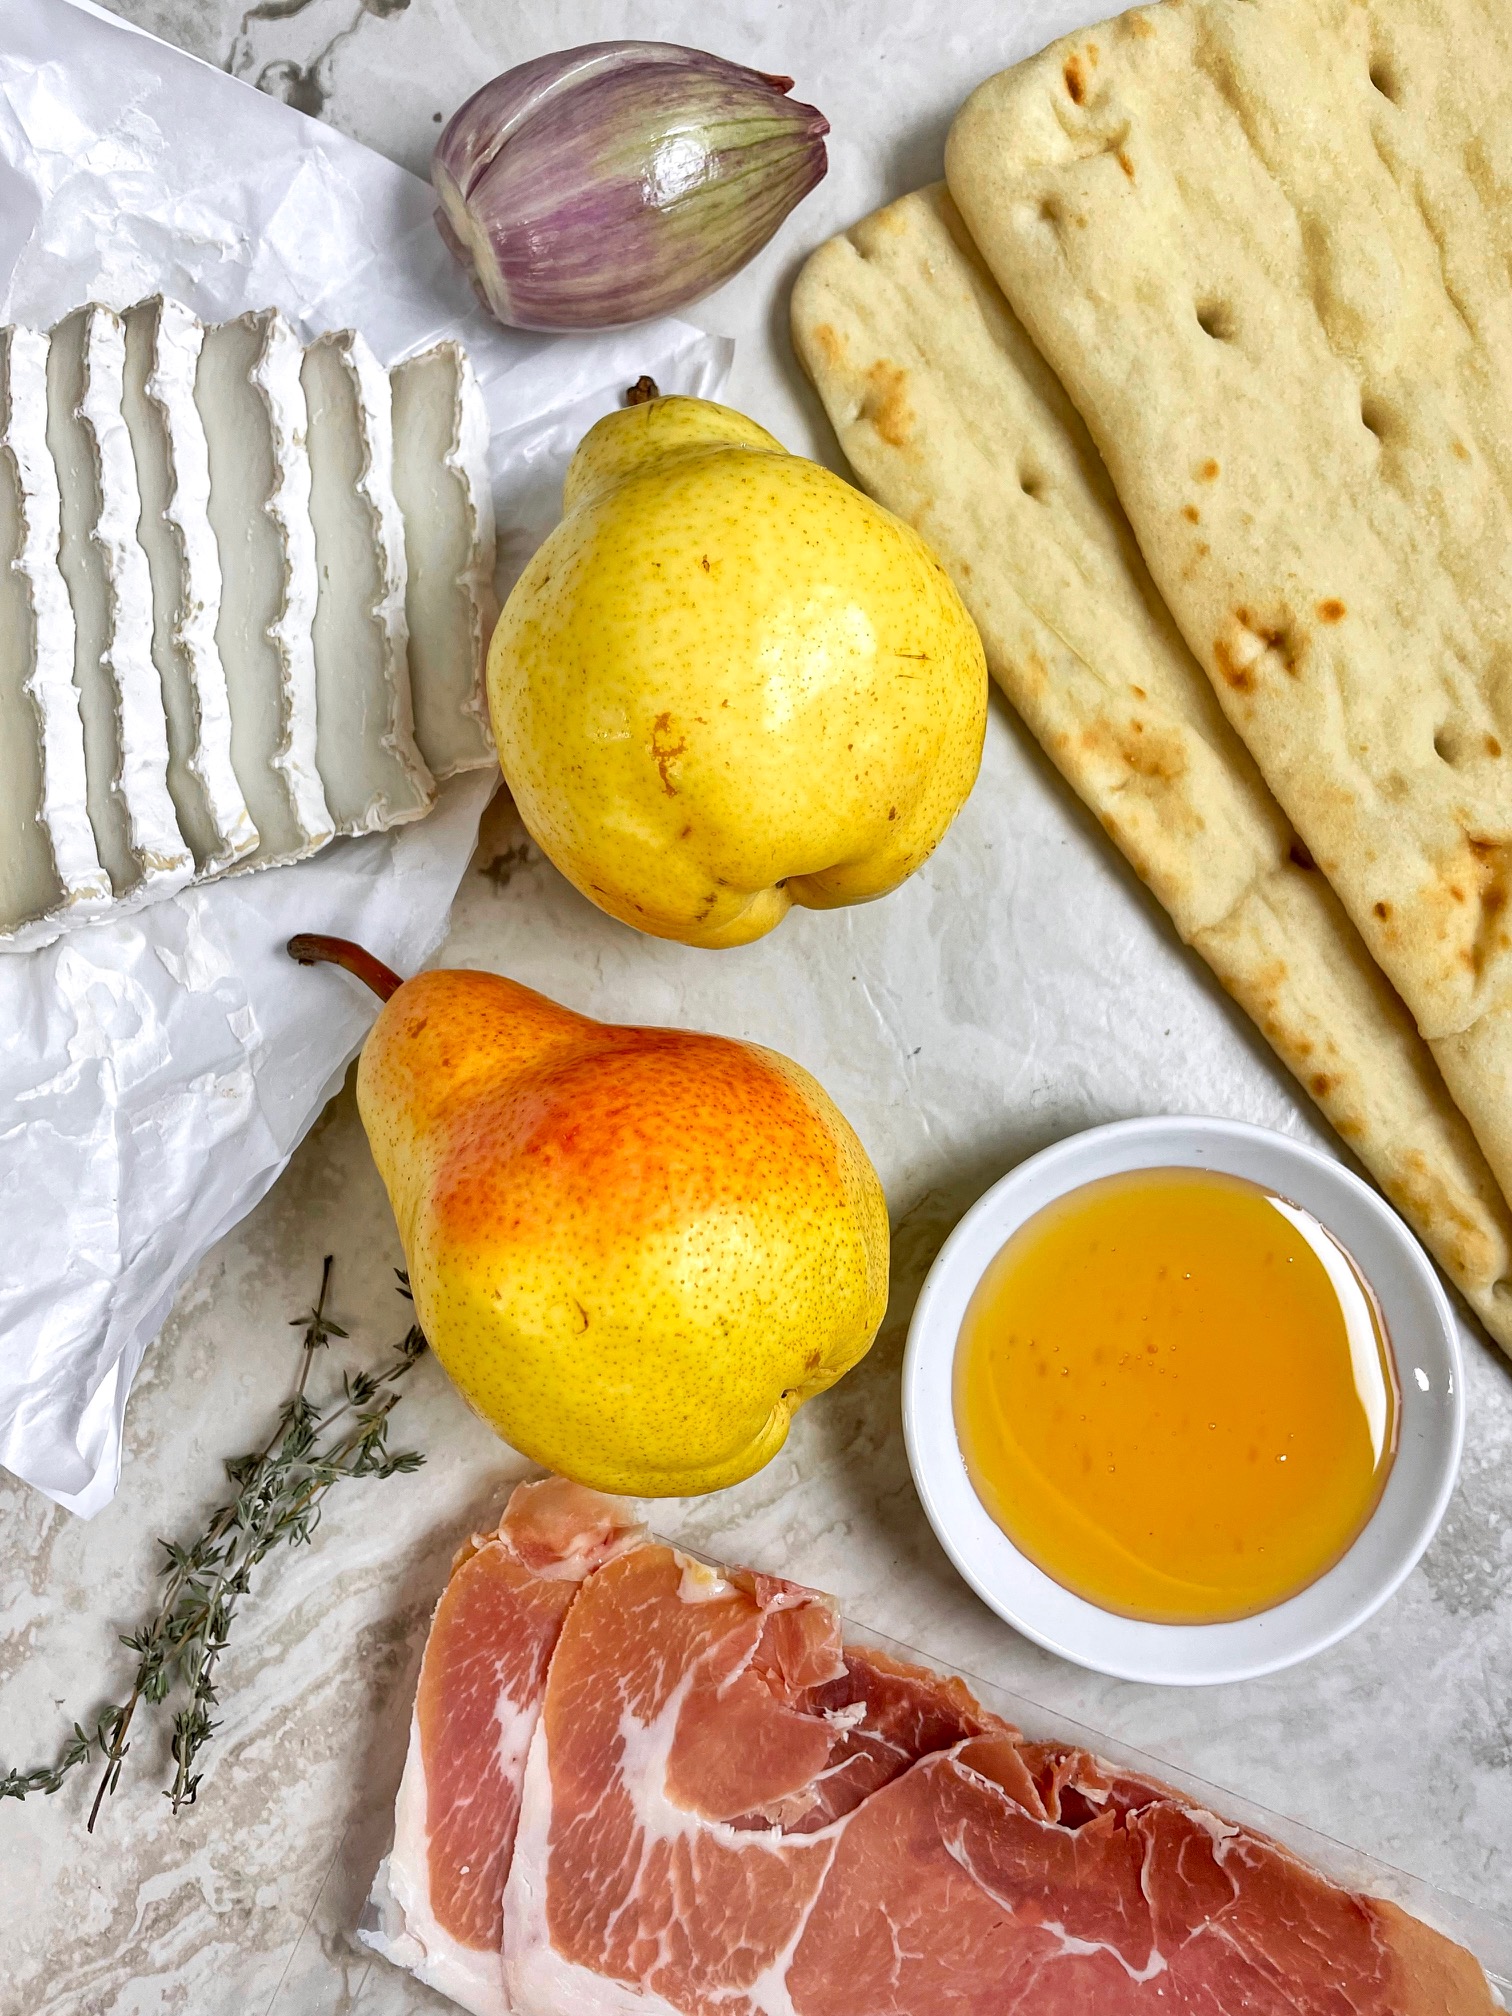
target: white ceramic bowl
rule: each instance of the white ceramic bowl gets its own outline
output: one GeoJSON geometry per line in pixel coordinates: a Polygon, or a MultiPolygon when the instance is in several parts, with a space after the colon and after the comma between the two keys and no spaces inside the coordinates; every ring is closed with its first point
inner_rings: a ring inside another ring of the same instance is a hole
{"type": "Polygon", "coordinates": [[[1413,1235],[1379,1195],[1337,1161],[1288,1137],[1249,1125],[1208,1118],[1164,1117],[1115,1123],[1077,1134],[1028,1159],[986,1192],[953,1230],[926,1279],[911,1324],[903,1375],[904,1433],[914,1480],[931,1525],[957,1569],[988,1605],[1030,1639],[1065,1658],[1113,1676],[1161,1684],[1193,1685],[1251,1678],[1293,1664],[1342,1639],[1388,1600],[1418,1561],[1443,1515],[1457,1475],[1464,1434],[1463,1378],[1456,1321],[1437,1275],[1413,1235]],[[1012,1233],[1048,1203],[1099,1177],[1160,1166],[1206,1168],[1251,1180],[1305,1208],[1346,1246],[1377,1293],[1395,1354],[1401,1388],[1400,1445],[1377,1509],[1350,1550],[1328,1573],[1297,1595],[1262,1613],[1238,1621],[1192,1626],[1144,1622],[1111,1613],[1068,1591],[1021,1554],[977,1499],[958,1445],[953,1414],[953,1362],[963,1314],[986,1268],[1012,1233]]]}

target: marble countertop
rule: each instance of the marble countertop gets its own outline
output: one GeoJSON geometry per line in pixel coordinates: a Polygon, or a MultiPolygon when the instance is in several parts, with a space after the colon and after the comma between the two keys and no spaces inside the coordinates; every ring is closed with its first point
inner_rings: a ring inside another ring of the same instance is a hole
{"type": "MultiPolygon", "coordinates": [[[[822,1077],[869,1145],[888,1188],[895,1230],[894,1293],[882,1336],[863,1366],[800,1416],[786,1451],[744,1487],[656,1509],[656,1524],[709,1550],[832,1589],[849,1615],[1405,1869],[1480,1907],[1506,1912],[1512,1881],[1512,1365],[1467,1332],[1468,1438],[1461,1483],[1440,1534],[1398,1597],[1353,1637],[1303,1667],[1253,1683],[1189,1693],[1105,1681],[1041,1654],[976,1603],[935,1545],[909,1483],[897,1406],[902,1339],[921,1276],[962,1208],[1019,1157],[1074,1128],[1134,1113],[1181,1109],[1232,1115],[1334,1144],[1008,714],[995,703],[978,790],[937,855],[900,893],[861,911],[794,915],[763,944],[716,956],[639,938],[595,912],[536,854],[502,794],[488,814],[442,959],[504,970],[597,1016],[711,1027],[785,1049],[822,1077]]],[[[243,1607],[199,1804],[175,1821],[161,1794],[164,1739],[144,1730],[93,1838],[83,1831],[90,1786],[0,1809],[0,2016],[441,2011],[448,2004],[353,1947],[349,1932],[386,1837],[424,1628],[458,1538],[491,1520],[524,1464],[483,1430],[427,1362],[396,1419],[396,1439],[431,1455],[416,1475],[340,1487],[312,1546],[269,1567],[243,1607]]],[[[729,396],[802,451],[839,458],[787,347],[786,290],[807,249],[878,202],[937,174],[948,118],[970,86],[1068,24],[1066,0],[961,0],[944,15],[923,0],[173,0],[113,0],[118,11],[424,172],[439,119],[484,78],[542,50],[619,34],[691,41],[795,77],[833,121],[830,178],[747,273],[693,314],[739,345],[729,396]]],[[[297,1317],[334,1253],[333,1308],[358,1358],[375,1359],[408,1320],[391,1284],[400,1249],[348,1088],[326,1111],[278,1185],[187,1284],[133,1394],[120,1496],[88,1525],[0,1476],[0,1731],[5,1764],[39,1760],[129,1672],[116,1636],[152,1606],[156,1535],[190,1537],[223,1488],[222,1460],[263,1434],[297,1368],[297,1317]]]]}

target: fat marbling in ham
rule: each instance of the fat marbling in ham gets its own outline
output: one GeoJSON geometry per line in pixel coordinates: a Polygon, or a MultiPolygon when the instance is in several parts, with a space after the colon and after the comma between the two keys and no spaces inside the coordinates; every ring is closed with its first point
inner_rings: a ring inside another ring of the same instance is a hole
{"type": "Polygon", "coordinates": [[[1030,1742],[977,1703],[963,1684],[844,1641],[833,1604],[811,1590],[748,1570],[717,1571],[652,1538],[623,1507],[556,1478],[518,1488],[497,1531],[464,1548],[436,1612],[422,1667],[392,1851],[379,1873],[363,1937],[479,2016],[1157,2016],[1488,2016],[1496,2005],[1470,1954],[1391,1904],[1339,1888],[1260,1835],[1222,1820],[1164,1785],[1110,1768],[1079,1749],[1030,1742]]]}

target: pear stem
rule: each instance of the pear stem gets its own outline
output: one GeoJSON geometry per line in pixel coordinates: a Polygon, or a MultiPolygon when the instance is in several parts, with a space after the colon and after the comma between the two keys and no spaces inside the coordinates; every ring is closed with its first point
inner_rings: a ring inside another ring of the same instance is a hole
{"type": "Polygon", "coordinates": [[[404,984],[399,975],[369,952],[351,941],[323,934],[301,933],[289,939],[286,950],[296,962],[307,966],[325,963],[336,965],[365,983],[381,1000],[386,1001],[404,984]]]}

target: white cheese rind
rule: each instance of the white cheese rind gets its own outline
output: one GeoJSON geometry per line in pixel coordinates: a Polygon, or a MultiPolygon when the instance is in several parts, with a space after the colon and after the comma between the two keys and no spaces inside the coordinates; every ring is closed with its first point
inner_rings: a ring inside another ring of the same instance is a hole
{"type": "Polygon", "coordinates": [[[62,535],[60,558],[75,622],[75,678],[84,722],[87,801],[99,854],[118,898],[142,903],[182,886],[193,874],[194,860],[180,832],[167,783],[167,735],[158,675],[151,654],[152,603],[147,561],[135,538],[140,504],[130,440],[122,412],[124,330],[119,316],[93,303],[57,324],[48,342],[48,439],[60,483],[62,535]]]}
{"type": "Polygon", "coordinates": [[[206,330],[194,389],[209,448],[210,516],[220,558],[222,594],[216,634],[230,698],[233,764],[261,842],[237,868],[268,866],[307,857],[334,835],[316,765],[316,680],[311,635],[317,592],[300,346],[282,315],[270,311],[206,330]]]}
{"type": "Polygon", "coordinates": [[[93,304],[87,314],[86,380],[79,415],[95,439],[100,485],[100,509],[93,536],[105,557],[106,580],[113,588],[106,660],[116,694],[120,735],[121,777],[132,850],[143,869],[133,897],[144,902],[182,887],[194,874],[194,860],[180,829],[167,780],[168,747],[160,681],[152,655],[152,591],[148,563],[137,536],[141,507],[133,449],[123,410],[125,335],[120,315],[93,304]]]}
{"type": "Polygon", "coordinates": [[[19,950],[52,939],[71,915],[88,915],[110,901],[111,885],[100,863],[87,811],[83,730],[73,672],[73,618],[57,561],[61,532],[56,474],[46,444],[46,337],[25,328],[0,331],[0,949],[19,950]]]}
{"type": "Polygon", "coordinates": [[[271,309],[264,314],[265,339],[253,376],[268,409],[274,448],[275,483],[266,507],[283,534],[286,589],[282,612],[273,625],[272,638],[283,660],[288,741],[279,758],[297,814],[313,845],[322,845],[334,832],[317,764],[317,695],[313,635],[318,596],[318,575],[310,504],[311,478],[307,441],[307,409],[301,382],[302,346],[283,314],[271,309]]]}
{"type": "Polygon", "coordinates": [[[408,665],[404,528],[394,488],[390,381],[361,336],[349,331],[324,335],[306,348],[301,374],[307,407],[312,511],[319,585],[313,634],[317,689],[317,758],[328,805],[338,833],[355,834],[381,830],[422,816],[434,802],[435,784],[415,742],[408,665]]]}
{"type": "Polygon", "coordinates": [[[407,605],[416,742],[437,779],[495,762],[484,680],[486,650],[498,609],[494,592],[495,527],[487,460],[488,426],[480,388],[465,352],[455,342],[444,342],[395,367],[392,373],[396,489],[404,518],[409,576],[407,605]]]}
{"type": "Polygon", "coordinates": [[[168,780],[180,827],[193,852],[198,876],[203,880],[252,852],[259,839],[232,762],[230,710],[225,675],[215,637],[221,594],[220,563],[210,523],[208,447],[193,393],[204,328],[183,305],[159,295],[126,311],[126,356],[123,409],[133,445],[142,505],[138,534],[151,576],[153,604],[153,655],[159,674],[168,735],[168,780]]]}
{"type": "Polygon", "coordinates": [[[107,590],[103,557],[91,540],[99,507],[99,481],[93,441],[78,415],[85,379],[86,323],[83,311],[50,333],[46,366],[47,402],[46,441],[55,470],[60,502],[59,569],[69,605],[73,659],[69,674],[77,693],[86,759],[86,804],[100,862],[115,889],[131,886],[138,871],[131,854],[123,804],[117,791],[118,735],[115,700],[101,659],[107,631],[107,590]]]}

